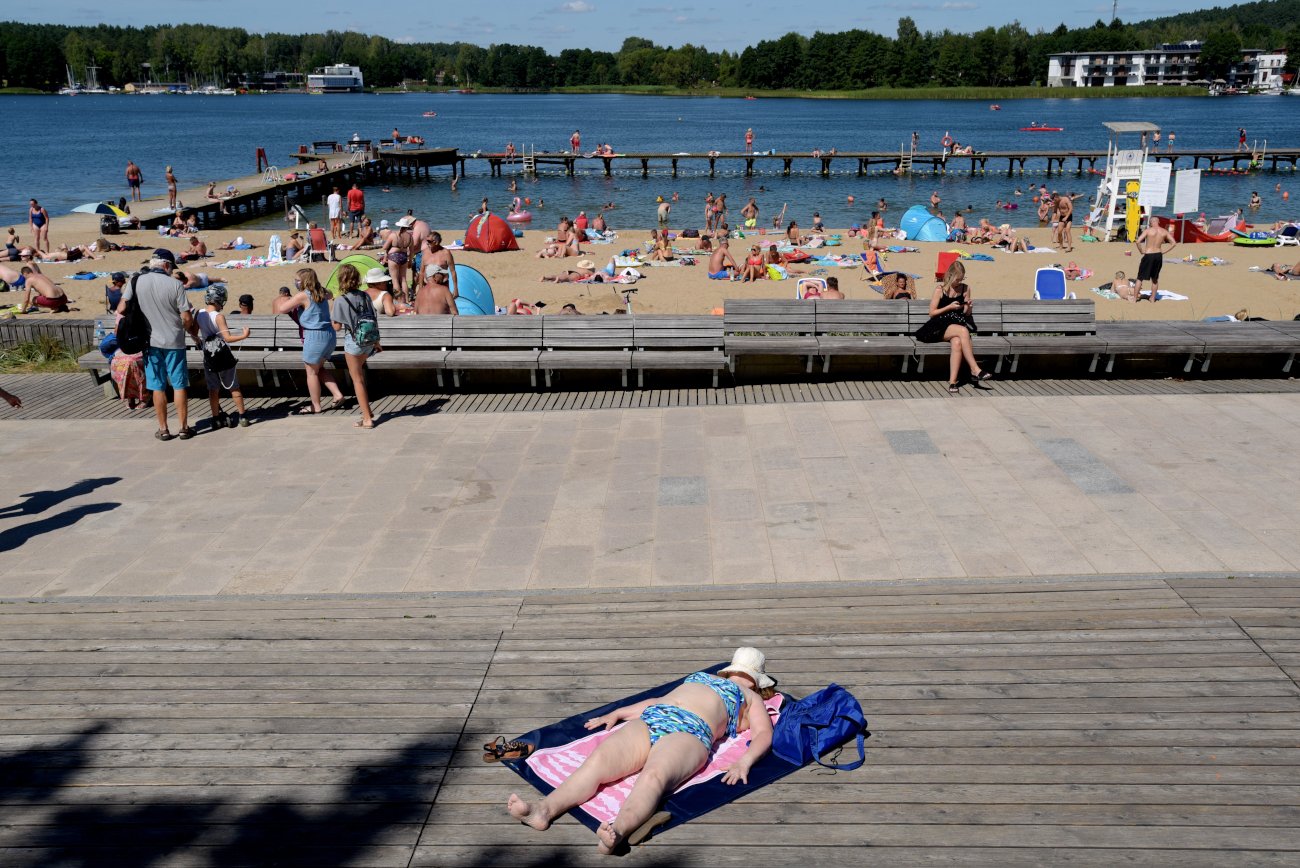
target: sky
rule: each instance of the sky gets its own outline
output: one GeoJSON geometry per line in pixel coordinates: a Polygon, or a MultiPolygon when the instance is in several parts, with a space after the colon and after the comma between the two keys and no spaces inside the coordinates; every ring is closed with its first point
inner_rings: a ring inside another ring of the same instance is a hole
{"type": "MultiPolygon", "coordinates": [[[[16,16],[26,22],[134,25],[169,23],[201,23],[238,27],[257,32],[357,31],[405,42],[468,42],[484,46],[496,43],[539,45],[552,54],[569,47],[617,51],[626,35],[642,36],[664,47],[690,43],[711,49],[736,51],[792,31],[804,34],[862,29],[894,36],[899,16],[912,16],[920,30],[968,32],[1017,20],[1030,31],[1054,29],[1060,23],[1076,28],[1112,18],[1110,0],[1083,0],[1076,4],[1051,4],[1033,0],[899,0],[890,4],[848,0],[820,0],[806,7],[796,1],[750,0],[742,4],[648,0],[499,0],[471,4],[464,15],[452,14],[459,4],[366,3],[355,0],[315,0],[300,8],[311,13],[289,17],[281,13],[293,7],[277,6],[269,24],[264,0],[176,0],[164,5],[152,0],[121,0],[92,6],[85,0],[43,0],[38,16],[16,16]],[[799,15],[800,9],[815,9],[814,15],[799,15]]],[[[1231,0],[1193,0],[1180,4],[1167,0],[1120,0],[1118,14],[1123,21],[1137,21],[1192,9],[1231,5],[1231,0]]]]}

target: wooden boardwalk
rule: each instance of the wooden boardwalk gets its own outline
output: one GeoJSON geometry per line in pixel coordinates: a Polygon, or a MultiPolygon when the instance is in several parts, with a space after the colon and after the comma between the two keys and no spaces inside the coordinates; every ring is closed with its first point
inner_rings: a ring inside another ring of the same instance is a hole
{"type": "Polygon", "coordinates": [[[784,689],[799,695],[836,680],[861,698],[872,729],[866,766],[837,774],[810,767],[651,841],[625,859],[637,865],[1086,864],[1295,865],[1300,858],[1300,591],[1291,576],[887,585],[579,594],[10,601],[0,608],[0,863],[7,865],[272,865],[459,866],[606,864],[589,832],[567,817],[542,834],[508,820],[501,806],[523,783],[505,768],[480,762],[480,744],[498,734],[514,735],[725,658],[737,643],[758,644],[784,689]]]}
{"type": "MultiPolygon", "coordinates": [[[[928,398],[952,400],[942,380],[883,379],[753,384],[712,389],[707,386],[633,390],[603,389],[538,391],[501,389],[462,392],[378,393],[372,400],[373,411],[386,417],[438,413],[534,412],[568,410],[751,405],[845,401],[867,401],[928,398]]],[[[1300,392],[1300,379],[1251,379],[1197,380],[998,380],[991,389],[965,389],[958,399],[978,400],[994,397],[1034,397],[1108,395],[1174,395],[1300,392]]],[[[103,391],[85,374],[6,375],[5,388],[23,397],[23,410],[5,412],[5,419],[141,419],[152,414],[149,409],[130,411],[124,402],[104,397],[103,391]]],[[[301,373],[292,371],[292,379],[281,370],[281,391],[260,395],[250,388],[245,400],[255,415],[270,419],[286,415],[307,401],[301,373]]],[[[190,398],[190,415],[197,420],[207,418],[207,397],[190,398]]],[[[331,412],[356,414],[355,408],[331,412]]]]}

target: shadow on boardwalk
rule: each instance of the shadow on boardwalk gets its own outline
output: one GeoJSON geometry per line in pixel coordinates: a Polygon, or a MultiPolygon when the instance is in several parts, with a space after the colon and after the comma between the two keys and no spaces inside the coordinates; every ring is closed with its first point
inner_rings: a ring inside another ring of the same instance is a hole
{"type": "Polygon", "coordinates": [[[12,866],[85,866],[109,864],[137,868],[158,864],[180,849],[210,865],[348,865],[388,836],[391,826],[424,824],[437,788],[427,784],[428,754],[437,746],[421,738],[373,763],[356,767],[327,805],[302,805],[277,795],[257,805],[240,805],[221,799],[141,799],[129,804],[57,804],[59,798],[77,794],[76,777],[90,768],[96,740],[111,730],[109,723],[100,722],[58,743],[0,756],[0,779],[6,815],[19,806],[49,810],[38,825],[11,825],[6,852],[12,866]]]}

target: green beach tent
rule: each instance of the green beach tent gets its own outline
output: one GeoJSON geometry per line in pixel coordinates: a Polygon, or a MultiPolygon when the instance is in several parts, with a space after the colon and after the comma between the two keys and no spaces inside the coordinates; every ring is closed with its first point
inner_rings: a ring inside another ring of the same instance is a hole
{"type": "Polygon", "coordinates": [[[364,289],[364,280],[368,271],[373,268],[383,268],[380,262],[372,256],[362,253],[354,253],[341,260],[325,283],[326,287],[336,294],[338,290],[338,270],[344,265],[351,265],[357,269],[362,279],[364,289]]]}

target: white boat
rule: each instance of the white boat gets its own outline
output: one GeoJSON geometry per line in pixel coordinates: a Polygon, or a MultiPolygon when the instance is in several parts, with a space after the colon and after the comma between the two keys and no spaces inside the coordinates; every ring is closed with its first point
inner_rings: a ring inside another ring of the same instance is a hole
{"type": "Polygon", "coordinates": [[[72,71],[70,65],[66,65],[67,79],[68,83],[66,87],[61,88],[58,92],[59,95],[78,95],[84,93],[85,89],[83,85],[76,81],[72,71]]]}
{"type": "Polygon", "coordinates": [[[359,67],[342,64],[335,64],[319,68],[307,76],[307,88],[310,93],[337,93],[360,92],[364,91],[364,81],[362,72],[359,67]]]}

